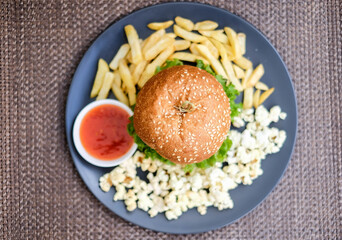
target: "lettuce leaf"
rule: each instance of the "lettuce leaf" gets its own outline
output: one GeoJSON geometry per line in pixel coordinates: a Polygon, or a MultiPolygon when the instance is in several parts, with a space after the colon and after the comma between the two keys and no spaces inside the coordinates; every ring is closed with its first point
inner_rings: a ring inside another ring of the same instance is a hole
{"type": "Polygon", "coordinates": [[[155,73],[156,74],[163,70],[174,66],[178,66],[183,65],[183,62],[178,59],[174,58],[173,60],[167,60],[165,65],[163,66],[157,66],[155,73]]]}
{"type": "MultiPolygon", "coordinates": [[[[234,101],[239,94],[232,83],[227,85],[227,80],[220,75],[215,74],[209,65],[204,64],[202,60],[197,60],[197,67],[201,68],[214,76],[221,84],[230,101],[231,111],[231,120],[235,116],[239,115],[241,111],[242,107],[242,103],[236,104],[234,101]]],[[[209,158],[198,163],[189,164],[184,166],[183,169],[186,172],[192,172],[196,167],[204,169],[214,166],[218,162],[222,162],[226,157],[228,152],[232,145],[232,141],[228,137],[222,144],[218,151],[214,155],[209,158]]],[[[147,158],[151,158],[153,160],[158,160],[166,164],[173,165],[176,164],[158,154],[157,152],[142,141],[140,137],[136,134],[133,123],[133,117],[134,116],[130,117],[130,122],[127,127],[129,134],[133,137],[139,151],[143,152],[147,158]]],[[[181,61],[177,59],[168,60],[163,67],[157,66],[156,73],[173,66],[184,65],[181,61]]],[[[135,106],[132,106],[133,111],[135,106]]]]}

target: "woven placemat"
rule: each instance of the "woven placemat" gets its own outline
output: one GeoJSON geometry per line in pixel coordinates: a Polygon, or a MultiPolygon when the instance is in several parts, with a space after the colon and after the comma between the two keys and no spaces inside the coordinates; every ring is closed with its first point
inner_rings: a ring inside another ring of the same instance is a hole
{"type": "Polygon", "coordinates": [[[293,79],[297,95],[299,116],[298,136],[295,151],[289,166],[281,182],[264,202],[252,212],[232,225],[207,233],[192,235],[171,235],[155,232],[132,225],[114,214],[100,203],[88,190],[74,167],[66,142],[64,116],[67,93],[75,70],[83,55],[92,42],[107,26],[133,11],[162,1],[148,1],[138,0],[128,4],[124,1],[68,1],[0,1],[0,149],[1,153],[0,172],[0,239],[197,239],[342,239],[342,144],[341,109],[342,92],[341,1],[269,1],[200,1],[226,9],[250,21],[267,36],[283,58],[293,79]]]}

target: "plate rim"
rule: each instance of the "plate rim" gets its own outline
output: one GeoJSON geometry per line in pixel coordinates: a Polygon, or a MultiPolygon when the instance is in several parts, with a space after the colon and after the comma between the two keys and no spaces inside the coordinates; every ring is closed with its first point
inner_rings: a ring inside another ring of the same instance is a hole
{"type": "Polygon", "coordinates": [[[296,92],[294,86],[291,76],[284,61],[277,50],[264,34],[263,32],[256,27],[254,25],[238,15],[233,13],[226,9],[208,4],[195,2],[166,2],[139,8],[139,9],[126,13],[126,15],[120,18],[115,19],[102,31],[89,43],[89,46],[82,56],[72,77],[71,84],[70,84],[66,101],[65,112],[65,131],[70,155],[77,170],[77,172],[88,189],[95,198],[103,205],[111,211],[112,213],[130,223],[156,232],[160,232],[172,234],[193,234],[206,232],[218,229],[231,224],[246,216],[260,205],[273,191],[283,177],[293,156],[294,151],[296,144],[298,129],[298,108],[296,92]],[[73,147],[73,143],[67,128],[68,115],[67,111],[69,104],[71,91],[75,85],[74,79],[81,70],[81,66],[85,58],[92,51],[90,51],[93,45],[98,39],[103,34],[111,27],[129,17],[133,14],[137,14],[144,11],[162,6],[169,5],[195,5],[210,8],[217,11],[221,11],[226,14],[234,16],[257,32],[268,44],[276,54],[282,64],[289,81],[294,96],[295,110],[294,108],[295,116],[295,123],[294,140],[290,149],[289,157],[284,168],[281,173],[277,178],[270,190],[256,205],[237,218],[229,222],[223,223],[217,226],[198,231],[179,232],[173,231],[163,231],[144,226],[138,223],[133,223],[124,216],[119,215],[106,205],[101,200],[98,196],[96,196],[86,182],[80,171],[79,167],[71,153],[73,147]]]}

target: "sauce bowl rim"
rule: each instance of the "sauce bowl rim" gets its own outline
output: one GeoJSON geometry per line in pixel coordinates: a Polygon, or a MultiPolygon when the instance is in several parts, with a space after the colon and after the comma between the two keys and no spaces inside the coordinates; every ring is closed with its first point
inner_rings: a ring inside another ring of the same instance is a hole
{"type": "Polygon", "coordinates": [[[85,106],[78,114],[74,122],[73,129],[73,139],[74,145],[77,151],[83,159],[92,164],[99,167],[111,167],[116,166],[123,162],[129,158],[133,155],[137,148],[137,144],[135,142],[126,153],[120,157],[112,160],[101,160],[89,154],[84,147],[81,142],[80,135],[80,128],[82,121],[88,112],[96,107],[103,105],[111,105],[119,107],[129,114],[129,116],[133,116],[133,111],[126,105],[116,100],[112,99],[105,99],[94,101],[85,106]]]}

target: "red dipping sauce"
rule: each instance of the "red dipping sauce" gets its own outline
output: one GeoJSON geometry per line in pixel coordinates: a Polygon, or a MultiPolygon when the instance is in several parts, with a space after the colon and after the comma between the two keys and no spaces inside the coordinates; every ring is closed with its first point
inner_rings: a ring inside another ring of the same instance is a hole
{"type": "Polygon", "coordinates": [[[130,115],[123,109],[117,106],[106,104],[95,107],[86,114],[83,119],[80,126],[80,139],[83,146],[88,153],[99,160],[113,160],[119,158],[129,151],[132,146],[134,141],[127,131],[127,125],[129,122],[130,115]]]}

